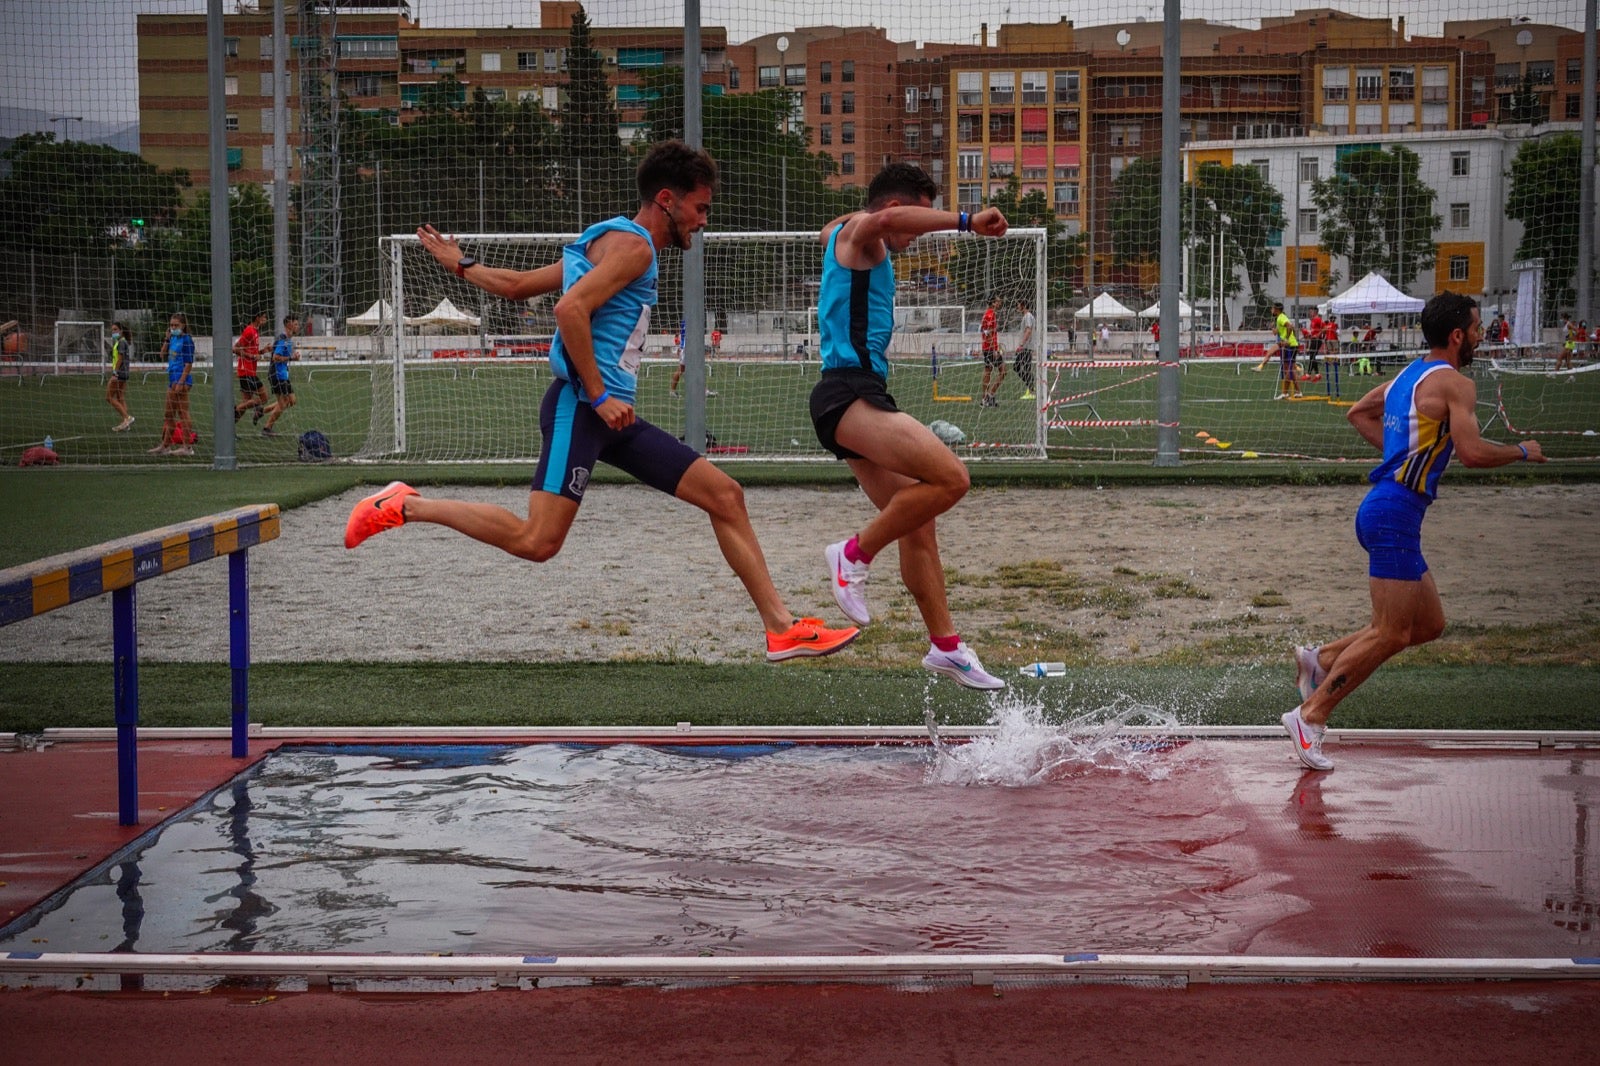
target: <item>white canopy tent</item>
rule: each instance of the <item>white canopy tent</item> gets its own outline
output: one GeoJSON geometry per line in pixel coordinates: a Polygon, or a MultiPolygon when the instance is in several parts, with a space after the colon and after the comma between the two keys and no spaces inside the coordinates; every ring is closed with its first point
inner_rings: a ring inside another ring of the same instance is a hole
{"type": "Polygon", "coordinates": [[[347,327],[374,328],[393,322],[393,309],[386,301],[378,300],[365,311],[360,314],[346,319],[347,327]]]}
{"type": "MultiPolygon", "coordinates": [[[[1139,317],[1146,319],[1152,319],[1159,318],[1161,311],[1161,306],[1159,300],[1139,313],[1139,317]]],[[[1178,305],[1178,315],[1180,319],[1188,319],[1196,316],[1192,307],[1180,298],[1178,305]]]]}
{"type": "Polygon", "coordinates": [[[1330,300],[1328,306],[1332,313],[1337,316],[1400,313],[1419,313],[1425,305],[1425,301],[1408,295],[1397,289],[1378,273],[1372,271],[1349,289],[1330,300]]]}
{"type": "Polygon", "coordinates": [[[1136,313],[1107,293],[1103,292],[1089,304],[1075,312],[1075,318],[1085,319],[1134,318],[1136,313]]]}
{"type": "Polygon", "coordinates": [[[457,308],[448,298],[443,298],[436,307],[423,316],[407,317],[404,322],[409,326],[426,328],[430,327],[464,329],[477,329],[481,321],[479,317],[467,313],[457,308]]]}

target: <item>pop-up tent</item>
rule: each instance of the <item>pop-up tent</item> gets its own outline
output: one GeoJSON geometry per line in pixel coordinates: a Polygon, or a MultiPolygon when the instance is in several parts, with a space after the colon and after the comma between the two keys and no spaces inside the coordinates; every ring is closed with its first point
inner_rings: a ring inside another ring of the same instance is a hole
{"type": "Polygon", "coordinates": [[[1425,300],[1412,297],[1397,289],[1378,273],[1374,272],[1368,274],[1349,289],[1333,298],[1328,305],[1334,315],[1353,315],[1399,313],[1419,313],[1425,305],[1425,300]]]}
{"type": "Polygon", "coordinates": [[[347,318],[346,323],[348,327],[369,328],[374,328],[392,323],[393,317],[393,308],[384,301],[380,300],[359,315],[347,318]]]}
{"type": "MultiPolygon", "coordinates": [[[[1139,318],[1150,319],[1159,318],[1161,310],[1160,302],[1158,301],[1139,313],[1139,318]]],[[[1194,317],[1195,313],[1192,307],[1180,298],[1178,305],[1178,315],[1180,319],[1186,319],[1194,317]]]]}
{"type": "Polygon", "coordinates": [[[1085,319],[1133,318],[1136,314],[1108,293],[1102,292],[1092,302],[1075,312],[1075,317],[1085,319]]]}
{"type": "Polygon", "coordinates": [[[468,329],[476,329],[480,324],[480,318],[469,314],[459,309],[446,297],[433,309],[424,315],[404,319],[408,326],[468,329]]]}

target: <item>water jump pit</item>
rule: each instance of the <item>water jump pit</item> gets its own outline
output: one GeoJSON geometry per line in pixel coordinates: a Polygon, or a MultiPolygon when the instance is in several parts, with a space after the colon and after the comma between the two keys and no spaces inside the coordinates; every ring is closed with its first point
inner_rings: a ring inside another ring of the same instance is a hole
{"type": "Polygon", "coordinates": [[[623,738],[540,730],[535,741],[287,743],[0,929],[0,985],[187,988],[243,978],[285,987],[519,988],[613,980],[662,982],[799,979],[1012,981],[1600,977],[1596,908],[1600,865],[1590,813],[1600,801],[1600,735],[1333,734],[1334,772],[1302,773],[1280,732],[1254,728],[1186,729],[1135,709],[1051,724],[1036,706],[1001,700],[993,727],[920,736],[910,730],[639,731],[623,738]]]}

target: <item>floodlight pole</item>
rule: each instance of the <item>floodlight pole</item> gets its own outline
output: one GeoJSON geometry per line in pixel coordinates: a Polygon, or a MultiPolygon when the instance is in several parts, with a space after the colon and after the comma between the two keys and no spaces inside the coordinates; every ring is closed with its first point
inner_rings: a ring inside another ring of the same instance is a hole
{"type": "Polygon", "coordinates": [[[1181,0],[1164,0],[1162,135],[1160,237],[1161,252],[1158,363],[1156,419],[1157,423],[1155,467],[1175,467],[1180,465],[1178,448],[1180,369],[1178,360],[1181,251],[1180,246],[1180,170],[1181,0]]]}
{"type": "Polygon", "coordinates": [[[290,312],[290,279],[288,197],[289,155],[288,151],[287,62],[288,43],[285,10],[288,0],[279,0],[273,5],[273,221],[274,309],[271,327],[274,336],[290,312]]]}
{"type": "Polygon", "coordinates": [[[1595,165],[1597,108],[1597,0],[1586,0],[1583,38],[1580,160],[1579,221],[1577,277],[1577,318],[1594,323],[1600,318],[1593,296],[1593,279],[1595,264],[1596,170],[1595,165]]]}
{"type": "MultiPolygon", "coordinates": [[[[685,443],[702,455],[706,448],[705,392],[706,388],[705,345],[705,246],[702,234],[696,233],[683,256],[684,330],[683,338],[685,411],[685,443]]],[[[701,77],[701,0],[684,0],[684,140],[692,148],[701,148],[703,139],[701,77]]]]}
{"type": "Polygon", "coordinates": [[[231,368],[231,325],[232,321],[230,264],[229,199],[225,113],[225,31],[222,0],[207,0],[210,199],[211,250],[212,390],[214,451],[213,469],[230,470],[236,469],[235,424],[232,417],[234,375],[228,372],[231,368]]]}

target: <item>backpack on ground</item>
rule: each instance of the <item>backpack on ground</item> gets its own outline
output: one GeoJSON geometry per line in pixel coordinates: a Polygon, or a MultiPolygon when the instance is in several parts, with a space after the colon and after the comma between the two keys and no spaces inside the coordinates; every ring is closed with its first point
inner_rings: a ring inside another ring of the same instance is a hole
{"type": "Polygon", "coordinates": [[[312,430],[301,434],[299,438],[299,460],[303,462],[324,462],[332,459],[331,445],[326,435],[318,430],[312,430]]]}

